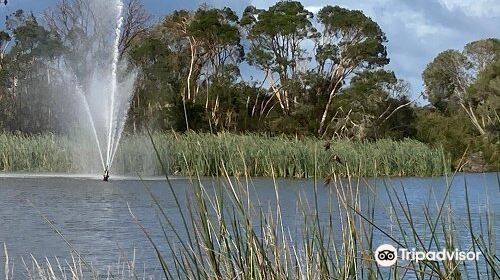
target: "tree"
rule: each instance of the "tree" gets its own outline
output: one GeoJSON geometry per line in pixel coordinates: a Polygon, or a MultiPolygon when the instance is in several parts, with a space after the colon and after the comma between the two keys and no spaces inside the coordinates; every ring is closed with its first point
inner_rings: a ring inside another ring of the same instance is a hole
{"type": "Polygon", "coordinates": [[[124,23],[122,35],[120,39],[120,52],[122,57],[127,52],[137,38],[144,34],[148,31],[150,22],[152,18],[151,14],[148,13],[140,1],[141,0],[130,0],[127,4],[125,10],[125,23],[124,23]]]}
{"type": "Polygon", "coordinates": [[[176,11],[165,19],[158,30],[166,40],[167,47],[179,54],[179,58],[189,60],[187,64],[185,92],[183,94],[186,100],[195,100],[199,90],[198,86],[202,78],[207,79],[213,75],[219,75],[227,70],[228,65],[234,66],[239,64],[243,57],[243,48],[240,43],[240,36],[238,28],[238,18],[232,10],[228,8],[220,9],[202,7],[193,13],[184,10],[176,11]]]}
{"type": "Polygon", "coordinates": [[[448,50],[441,53],[428,65],[422,74],[425,86],[425,93],[431,104],[443,113],[453,113],[462,108],[478,132],[482,135],[486,134],[485,123],[486,115],[478,115],[478,106],[486,97],[476,90],[471,91],[471,87],[488,67],[500,59],[500,40],[496,39],[487,39],[469,43],[462,52],[455,50],[448,50]]]}
{"type": "MultiPolygon", "coordinates": [[[[67,49],[64,58],[65,65],[74,71],[78,78],[82,81],[89,79],[96,63],[100,64],[103,68],[109,65],[109,52],[112,48],[116,25],[116,18],[108,16],[109,3],[105,1],[69,0],[58,0],[55,6],[48,9],[44,12],[44,19],[50,31],[58,35],[67,49]]],[[[123,56],[137,37],[147,31],[148,25],[151,18],[139,0],[129,0],[122,12],[124,19],[122,36],[120,38],[120,55],[123,56]]]]}
{"type": "Polygon", "coordinates": [[[243,47],[240,42],[240,35],[237,15],[230,8],[218,9],[210,9],[203,7],[196,11],[193,20],[189,26],[189,31],[193,38],[198,44],[198,53],[202,70],[197,85],[204,84],[203,90],[197,89],[196,92],[204,92],[204,106],[212,124],[217,127],[222,128],[234,128],[234,123],[233,119],[238,115],[238,105],[234,103],[238,98],[236,89],[237,89],[236,83],[240,74],[239,65],[243,59],[244,55],[243,47]]]}
{"type": "Polygon", "coordinates": [[[467,101],[469,110],[468,116],[472,116],[475,111],[478,116],[480,125],[490,136],[497,139],[493,141],[500,142],[500,119],[499,115],[500,111],[500,39],[486,39],[467,44],[464,49],[464,53],[472,65],[473,73],[475,77],[474,81],[467,90],[465,97],[467,101]]]}
{"type": "Polygon", "coordinates": [[[293,105],[296,101],[297,96],[293,96],[295,86],[301,71],[300,66],[308,60],[304,46],[305,41],[313,37],[316,33],[310,20],[313,16],[299,1],[280,1],[266,10],[259,10],[252,6],[246,8],[240,24],[247,29],[247,37],[251,43],[250,50],[247,59],[250,64],[258,67],[265,73],[266,79],[270,80],[270,86],[272,93],[277,99],[280,106],[284,114],[290,114],[293,105]]]}
{"type": "MultiPolygon", "coordinates": [[[[153,34],[147,34],[140,37],[142,38],[129,49],[130,61],[141,70],[137,80],[134,95],[132,99],[129,120],[134,131],[143,127],[144,124],[160,129],[166,129],[170,128],[169,123],[165,116],[165,112],[174,95],[177,95],[180,90],[180,75],[177,68],[173,53],[167,48],[162,40],[153,34]]],[[[184,121],[183,116],[180,120],[184,121]]]]}
{"type": "Polygon", "coordinates": [[[54,106],[51,96],[54,92],[48,89],[54,81],[54,72],[50,66],[54,63],[64,50],[58,35],[45,29],[32,14],[26,15],[21,9],[7,17],[6,26],[14,42],[13,46],[5,57],[4,66],[1,72],[3,88],[2,99],[12,105],[9,115],[11,121],[6,124],[12,129],[30,132],[38,132],[46,130],[57,130],[59,122],[57,111],[61,109],[54,106]]]}
{"type": "Polygon", "coordinates": [[[474,83],[467,89],[466,97],[471,108],[474,108],[474,110],[480,119],[480,124],[493,140],[493,142],[500,142],[500,116],[499,118],[500,110],[500,59],[496,59],[494,62],[489,64],[478,76],[474,83]]]}
{"type": "Polygon", "coordinates": [[[470,63],[467,61],[467,57],[455,50],[448,50],[439,54],[426,68],[423,73],[423,78],[425,85],[425,93],[430,103],[440,111],[443,112],[448,112],[456,110],[461,102],[463,102],[465,92],[470,83],[471,78],[468,71],[471,67],[470,63]]]}
{"type": "Polygon", "coordinates": [[[7,50],[8,47],[11,40],[11,36],[8,33],[4,31],[0,31],[0,70],[4,69],[3,68],[4,60],[7,50]]]}
{"type": "Polygon", "coordinates": [[[220,76],[227,73],[228,70],[236,72],[234,74],[239,75],[239,69],[235,68],[227,69],[228,65],[233,66],[238,65],[242,60],[244,56],[244,52],[243,47],[240,43],[240,35],[238,27],[238,17],[230,8],[218,9],[199,8],[196,12],[192,21],[189,26],[189,32],[194,39],[199,43],[200,49],[199,55],[203,60],[204,75],[207,77],[214,76],[220,76]]]}
{"type": "Polygon", "coordinates": [[[393,72],[380,69],[375,71],[364,71],[353,77],[349,86],[345,88],[338,94],[336,102],[332,106],[335,111],[335,123],[331,123],[333,134],[339,137],[354,137],[358,139],[391,137],[396,138],[408,137],[414,134],[414,129],[411,124],[415,116],[408,100],[408,87],[404,81],[398,80],[393,72]]]}
{"type": "MultiPolygon", "coordinates": [[[[239,75],[239,64],[243,59],[244,54],[242,45],[240,43],[241,38],[236,14],[230,8],[218,9],[203,6],[193,13],[188,11],[176,11],[165,19],[157,30],[165,40],[167,47],[172,50],[183,69],[179,70],[185,82],[181,86],[180,92],[184,106],[187,110],[186,104],[190,102],[197,102],[202,100],[197,99],[201,92],[205,92],[203,103],[206,111],[212,111],[211,116],[215,116],[213,112],[216,108],[214,104],[220,104],[219,93],[208,90],[215,80],[220,82],[225,78],[233,82],[239,75]],[[216,93],[213,97],[211,93],[216,93]]],[[[187,111],[184,111],[186,126],[189,130],[187,111]]]]}
{"type": "Polygon", "coordinates": [[[472,68],[476,72],[472,74],[477,75],[482,72],[493,62],[499,58],[500,50],[500,39],[487,38],[489,39],[485,39],[468,43],[464,48],[463,52],[466,57],[471,64],[472,68]]]}
{"type": "Polygon", "coordinates": [[[379,25],[360,11],[354,10],[350,10],[336,6],[326,6],[318,13],[318,18],[323,30],[321,34],[316,40],[316,60],[318,64],[316,71],[317,75],[323,78],[323,83],[317,86],[317,92],[320,94],[326,91],[328,97],[321,116],[318,134],[322,135],[324,132],[330,109],[333,99],[340,90],[346,80],[357,72],[367,69],[371,69],[389,64],[385,44],[387,40],[379,25]]]}

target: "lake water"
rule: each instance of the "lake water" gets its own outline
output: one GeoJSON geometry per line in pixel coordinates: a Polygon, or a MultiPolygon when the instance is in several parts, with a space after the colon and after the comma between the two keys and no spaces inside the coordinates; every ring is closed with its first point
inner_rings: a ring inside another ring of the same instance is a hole
{"type": "MultiPolygon", "coordinates": [[[[180,228],[181,223],[175,202],[165,182],[156,177],[143,181],[132,178],[117,178],[107,183],[88,176],[37,176],[0,174],[0,243],[6,243],[11,261],[15,266],[14,271],[23,275],[22,257],[30,263],[30,255],[43,261],[46,256],[52,261],[56,257],[69,260],[71,251],[63,240],[55,233],[38,212],[42,213],[55,225],[74,248],[101,271],[106,271],[109,266],[116,274],[119,269],[116,265],[125,259],[132,259],[134,254],[139,272],[145,270],[148,275],[159,275],[159,265],[151,246],[129,212],[129,208],[158,243],[166,246],[163,233],[150,197],[145,190],[144,184],[148,185],[180,228]]],[[[375,222],[385,230],[391,231],[395,228],[389,224],[387,187],[401,195],[405,191],[417,225],[424,226],[425,221],[422,209],[426,206],[441,202],[446,194],[446,179],[441,177],[431,178],[395,178],[383,180],[367,180],[372,187],[367,187],[365,183],[360,184],[359,189],[361,200],[370,199],[375,201],[375,222]]],[[[473,223],[476,230],[484,221],[487,211],[494,212],[500,210],[500,188],[496,172],[484,174],[458,174],[453,180],[449,196],[456,220],[458,238],[464,247],[471,245],[466,225],[465,180],[468,186],[473,223]]],[[[314,184],[313,180],[278,180],[278,192],[285,226],[293,228],[297,220],[297,203],[299,195],[314,199],[314,184]]],[[[272,179],[253,179],[249,188],[252,201],[267,206],[275,205],[276,197],[272,179]]],[[[324,209],[323,215],[328,212],[328,202],[332,195],[332,189],[319,183],[318,192],[319,209],[324,209]]],[[[189,179],[175,178],[171,182],[181,198],[180,204],[186,207],[185,190],[191,189],[189,179]]],[[[497,236],[500,232],[500,215],[495,215],[493,229],[497,236]]],[[[390,242],[380,232],[375,232],[375,240],[380,244],[390,242]]],[[[0,275],[4,275],[4,252],[0,251],[0,275]]],[[[204,184],[211,185],[213,180],[205,177],[204,184]]],[[[167,232],[167,236],[173,236],[172,232],[167,232]]],[[[499,251],[498,242],[494,250],[499,251]]]]}

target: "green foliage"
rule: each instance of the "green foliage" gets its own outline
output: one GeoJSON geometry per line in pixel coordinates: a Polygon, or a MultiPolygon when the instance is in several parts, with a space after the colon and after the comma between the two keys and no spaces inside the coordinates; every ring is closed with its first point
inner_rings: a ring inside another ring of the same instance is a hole
{"type": "Polygon", "coordinates": [[[61,106],[56,106],[54,99],[66,100],[63,93],[56,85],[56,79],[52,79],[55,74],[49,66],[63,53],[65,49],[59,37],[53,32],[40,25],[33,15],[26,15],[21,9],[7,17],[6,26],[9,33],[3,32],[1,35],[3,42],[13,39],[14,45],[6,54],[2,53],[2,60],[0,70],[0,83],[2,88],[0,92],[0,116],[4,116],[1,122],[3,129],[16,130],[34,133],[46,131],[60,131],[70,116],[65,120],[60,113],[64,111],[66,103],[61,106]]]}
{"type": "Polygon", "coordinates": [[[425,85],[426,95],[432,105],[442,112],[452,112],[458,110],[461,96],[457,92],[461,90],[468,78],[467,75],[467,71],[471,66],[468,62],[466,57],[461,53],[455,50],[448,50],[441,53],[427,66],[422,75],[425,85]]]}
{"type": "Polygon", "coordinates": [[[247,85],[243,83],[236,83],[231,74],[223,75],[214,78],[204,95],[201,95],[200,100],[205,100],[205,106],[211,108],[210,113],[210,124],[213,132],[218,131],[244,131],[245,120],[249,118],[248,110],[246,102],[253,92],[249,89],[247,85]]]}
{"type": "Polygon", "coordinates": [[[479,115],[482,116],[487,124],[486,129],[489,133],[488,137],[496,138],[497,142],[500,141],[500,119],[499,115],[500,109],[500,54],[499,58],[495,61],[487,66],[479,75],[475,83],[471,85],[467,92],[467,98],[476,109],[479,115]]]}
{"type": "MultiPolygon", "coordinates": [[[[253,134],[243,135],[224,133],[219,134],[189,133],[185,134],[169,133],[153,133],[153,138],[159,150],[161,158],[168,162],[168,170],[171,174],[182,175],[195,175],[190,172],[195,170],[201,175],[217,175],[224,161],[229,175],[241,176],[245,171],[252,176],[272,176],[283,177],[293,177],[308,178],[314,176],[314,167],[318,167],[317,176],[327,177],[333,172],[344,177],[350,174],[358,176],[425,176],[440,175],[444,173],[443,151],[439,149],[432,149],[422,143],[412,140],[397,141],[381,140],[375,142],[340,140],[329,143],[329,150],[324,149],[325,142],[314,138],[293,138],[285,136],[271,137],[253,134]]],[[[82,161],[96,152],[90,144],[88,145],[78,139],[71,139],[53,135],[27,136],[8,134],[1,134],[0,139],[0,171],[28,171],[77,172],[84,168],[82,161]]],[[[119,149],[113,172],[130,173],[140,172],[145,175],[161,174],[161,169],[152,155],[148,137],[144,135],[126,135],[119,149]],[[153,163],[144,161],[153,158],[153,163]]]]}
{"type": "Polygon", "coordinates": [[[473,68],[478,72],[482,71],[490,64],[495,61],[499,59],[500,51],[500,39],[492,38],[488,38],[469,43],[465,46],[463,52],[470,62],[473,68]]]}
{"type": "Polygon", "coordinates": [[[166,119],[166,115],[167,107],[179,93],[180,82],[178,76],[175,63],[172,58],[172,52],[167,48],[165,48],[164,43],[158,38],[152,36],[144,39],[141,43],[134,46],[130,52],[130,57],[133,63],[138,66],[141,70],[136,86],[136,90],[131,105],[131,109],[129,115],[129,125],[135,129],[142,129],[144,125],[155,127],[161,129],[167,129],[171,127],[166,119]]]}
{"type": "Polygon", "coordinates": [[[427,95],[432,105],[445,115],[434,113],[430,115],[423,115],[419,117],[419,139],[428,143],[441,144],[451,153],[456,163],[468,147],[469,155],[476,153],[492,168],[498,168],[500,144],[500,119],[498,115],[500,108],[500,41],[496,39],[484,39],[467,44],[462,52],[450,50],[441,53],[427,67],[423,74],[427,95]],[[429,133],[427,125],[433,126],[433,131],[429,133]]]}
{"type": "Polygon", "coordinates": [[[384,43],[387,41],[385,36],[378,24],[358,10],[350,10],[336,6],[326,6],[319,11],[318,16],[319,22],[323,25],[324,29],[322,37],[327,39],[327,43],[320,46],[317,54],[320,64],[330,59],[335,64],[341,61],[350,61],[350,64],[357,66],[364,64],[368,67],[387,65],[389,61],[384,43]]]}
{"type": "Polygon", "coordinates": [[[401,139],[414,136],[415,131],[413,125],[415,120],[414,109],[408,103],[406,87],[401,85],[402,81],[398,80],[393,72],[380,69],[379,70],[367,71],[361,72],[352,79],[350,85],[340,92],[336,98],[330,109],[330,114],[343,121],[327,128],[327,132],[334,135],[339,135],[349,137],[355,137],[359,139],[373,139],[386,138],[401,139]]]}
{"type": "MultiPolygon", "coordinates": [[[[18,63],[27,63],[35,59],[54,59],[63,53],[64,49],[61,40],[57,34],[48,30],[43,26],[39,24],[33,14],[26,16],[23,10],[19,10],[9,16],[7,16],[6,23],[7,28],[15,39],[15,45],[10,52],[10,56],[18,63]]],[[[6,41],[11,39],[11,36],[7,32],[2,32],[1,37],[2,41],[6,41]]]]}
{"type": "Polygon", "coordinates": [[[300,2],[296,1],[280,1],[266,10],[259,10],[254,7],[247,7],[241,21],[242,27],[247,28],[247,37],[251,44],[247,59],[248,63],[261,69],[272,84],[274,88],[268,90],[273,92],[283,114],[288,115],[292,112],[295,106],[293,100],[299,97],[302,88],[296,86],[299,84],[298,77],[301,71],[299,69],[300,64],[308,60],[307,52],[303,47],[304,41],[311,38],[317,34],[310,20],[313,14],[306,10],[300,2]]]}
{"type": "MultiPolygon", "coordinates": [[[[346,9],[336,6],[326,6],[319,11],[318,20],[323,28],[322,32],[316,36],[316,59],[318,66],[307,75],[314,78],[309,81],[317,81],[311,85],[317,95],[321,95],[319,122],[318,135],[323,136],[327,133],[328,127],[337,118],[338,110],[332,112],[332,103],[336,103],[337,96],[348,81],[359,73],[381,67],[389,63],[385,46],[387,41],[385,35],[377,24],[360,11],[346,9]]],[[[341,122],[348,122],[349,120],[345,118],[341,122]]]]}
{"type": "Polygon", "coordinates": [[[456,164],[463,155],[475,134],[473,128],[467,120],[467,117],[462,114],[453,115],[449,117],[434,111],[427,109],[423,109],[418,113],[417,132],[416,138],[421,141],[427,143],[437,146],[443,146],[447,152],[449,152],[456,164]]]}
{"type": "MultiPolygon", "coordinates": [[[[219,75],[226,71],[226,65],[236,65],[242,61],[244,54],[243,46],[240,43],[241,36],[239,30],[238,22],[239,18],[230,8],[216,9],[200,8],[194,14],[190,23],[189,23],[187,32],[196,42],[199,46],[199,56],[204,57],[208,61],[201,62],[209,65],[207,67],[213,68],[206,75],[219,75]]],[[[239,74],[238,70],[235,74],[239,74]]]]}

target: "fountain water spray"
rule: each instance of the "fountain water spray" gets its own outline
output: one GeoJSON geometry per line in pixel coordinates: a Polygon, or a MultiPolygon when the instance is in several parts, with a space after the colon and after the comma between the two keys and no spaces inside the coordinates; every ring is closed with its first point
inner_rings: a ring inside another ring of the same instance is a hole
{"type": "Polygon", "coordinates": [[[117,0],[117,26],[115,32],[115,39],[113,47],[112,77],[112,86],[111,93],[109,97],[110,101],[109,119],[107,148],[106,163],[104,171],[104,181],[107,181],[109,177],[109,170],[111,167],[114,155],[116,152],[115,146],[118,147],[119,139],[122,131],[121,125],[120,120],[116,119],[120,116],[115,115],[116,108],[115,107],[115,102],[118,87],[117,74],[120,53],[119,50],[119,46],[124,18],[123,15],[123,4],[121,0],[117,0]]]}
{"type": "Polygon", "coordinates": [[[89,0],[89,6],[96,15],[94,24],[96,33],[87,38],[98,38],[90,42],[91,47],[86,49],[86,45],[77,46],[77,49],[84,48],[84,52],[76,52],[66,59],[66,67],[60,71],[65,79],[78,97],[77,103],[83,115],[79,118],[88,124],[90,134],[95,141],[101,164],[104,171],[103,178],[105,182],[109,179],[109,175],[125,125],[136,78],[137,72],[120,59],[120,43],[124,21],[123,11],[124,7],[122,0],[113,0],[115,4],[114,9],[108,9],[110,0],[89,0]]]}

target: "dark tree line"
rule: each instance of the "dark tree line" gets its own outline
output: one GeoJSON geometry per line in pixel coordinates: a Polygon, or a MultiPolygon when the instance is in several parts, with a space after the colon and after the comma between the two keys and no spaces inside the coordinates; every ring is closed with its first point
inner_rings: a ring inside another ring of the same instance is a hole
{"type": "MultiPolygon", "coordinates": [[[[388,40],[379,25],[360,11],[327,5],[316,14],[309,12],[299,1],[281,1],[264,10],[249,5],[240,16],[228,7],[221,9],[203,6],[194,11],[180,10],[171,13],[155,23],[138,0],[130,0],[126,6],[124,31],[120,43],[122,58],[141,69],[129,115],[128,131],[138,131],[146,126],[161,130],[254,132],[272,134],[310,135],[322,138],[343,137],[356,139],[401,138],[410,137],[435,145],[444,145],[457,159],[468,146],[470,151],[482,153],[485,160],[491,163],[499,162],[500,52],[498,39],[486,39],[468,44],[463,51],[447,50],[437,56],[423,73],[425,88],[423,94],[431,104],[420,108],[409,97],[409,84],[384,67],[390,62],[386,47],[388,40]]],[[[64,0],[45,12],[41,20],[21,10],[8,17],[5,31],[0,32],[0,126],[5,130],[36,133],[61,130],[57,109],[51,107],[51,96],[66,94],[55,89],[50,66],[67,53],[85,53],[90,47],[82,43],[96,41],[96,33],[92,29],[92,18],[85,0],[64,0]]]]}

